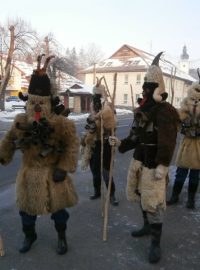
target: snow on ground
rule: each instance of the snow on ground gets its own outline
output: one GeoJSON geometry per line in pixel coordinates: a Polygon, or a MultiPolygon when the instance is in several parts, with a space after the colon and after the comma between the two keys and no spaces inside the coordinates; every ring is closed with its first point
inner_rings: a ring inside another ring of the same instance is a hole
{"type": "MultiPolygon", "coordinates": [[[[18,113],[24,112],[24,110],[17,109],[16,111],[12,110],[12,105],[22,105],[26,104],[22,101],[18,101],[20,102],[5,102],[5,111],[0,111],[0,121],[4,122],[8,122],[13,121],[13,120],[18,113]]],[[[79,114],[71,113],[68,118],[74,120],[79,120],[84,119],[88,117],[89,113],[84,113],[79,114]]],[[[123,109],[116,109],[117,115],[133,114],[131,110],[123,109]]]]}

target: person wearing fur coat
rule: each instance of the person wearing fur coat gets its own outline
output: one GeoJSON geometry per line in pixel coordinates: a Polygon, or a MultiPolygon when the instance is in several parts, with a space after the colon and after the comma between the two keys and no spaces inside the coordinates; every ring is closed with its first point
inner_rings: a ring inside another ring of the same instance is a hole
{"type": "Polygon", "coordinates": [[[20,149],[22,153],[22,159],[21,166],[17,174],[16,183],[16,201],[22,221],[22,229],[25,235],[22,247],[18,250],[22,253],[29,251],[32,245],[37,240],[37,234],[35,230],[35,226],[37,215],[50,214],[55,226],[58,235],[57,254],[63,254],[68,250],[66,236],[67,221],[70,215],[65,208],[76,205],[78,198],[70,174],[75,171],[77,164],[79,144],[74,123],[62,115],[56,107],[58,100],[53,94],[53,89],[46,71],[48,63],[51,57],[47,58],[43,68],[40,68],[41,56],[39,56],[37,69],[32,73],[27,96],[19,95],[23,100],[27,100],[25,108],[25,112],[17,115],[12,126],[0,143],[0,163],[6,165],[12,161],[15,150],[20,149]]]}
{"type": "Polygon", "coordinates": [[[140,237],[144,235],[151,235],[151,245],[149,255],[149,263],[156,263],[160,260],[161,254],[160,247],[160,243],[164,213],[166,206],[166,192],[167,178],[169,166],[174,150],[176,144],[177,130],[179,118],[175,109],[172,105],[165,101],[167,94],[165,90],[164,82],[161,70],[159,66],[159,59],[162,53],[159,53],[154,59],[145,76],[143,87],[143,98],[139,103],[139,107],[135,109],[133,123],[128,137],[121,140],[116,137],[109,137],[110,144],[118,146],[119,152],[124,153],[129,150],[135,149],[129,168],[127,179],[127,184],[126,191],[128,200],[134,202],[139,202],[143,213],[144,224],[142,228],[132,232],[132,237],[140,237]]]}
{"type": "MultiPolygon", "coordinates": [[[[101,196],[101,175],[103,175],[103,179],[107,188],[109,184],[109,176],[111,157],[111,147],[109,143],[108,139],[111,134],[112,130],[116,129],[116,117],[111,105],[107,100],[107,97],[105,93],[105,87],[101,84],[101,80],[98,80],[97,84],[93,89],[93,96],[91,106],[91,113],[87,119],[86,132],[81,141],[82,147],[82,164],[81,166],[84,171],[89,165],[93,178],[94,194],[90,196],[90,200],[95,200],[101,196]],[[103,151],[102,160],[102,172],[101,169],[101,155],[103,151]],[[103,144],[102,146],[101,136],[102,135],[103,144]]],[[[112,176],[111,183],[110,202],[113,206],[117,206],[118,202],[115,196],[115,184],[112,176]]]]}
{"type": "MultiPolygon", "coordinates": [[[[169,205],[176,204],[179,200],[179,196],[187,176],[189,177],[188,192],[188,196],[186,204],[186,207],[190,209],[195,209],[195,196],[198,189],[199,180],[200,174],[200,81],[194,83],[189,87],[187,95],[182,102],[180,109],[178,110],[181,121],[181,134],[183,134],[183,139],[180,144],[176,160],[177,169],[171,197],[167,203],[169,205]]],[[[199,79],[200,79],[199,69],[198,71],[199,79]]]]}

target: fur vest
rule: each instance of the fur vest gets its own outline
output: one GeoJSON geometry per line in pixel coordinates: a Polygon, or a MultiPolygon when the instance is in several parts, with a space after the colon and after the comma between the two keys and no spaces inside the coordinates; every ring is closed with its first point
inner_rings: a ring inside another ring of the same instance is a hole
{"type": "MultiPolygon", "coordinates": [[[[176,143],[176,139],[178,127],[179,119],[178,115],[174,107],[166,102],[155,104],[149,111],[141,114],[140,120],[134,119],[137,123],[131,131],[129,136],[122,141],[118,151],[122,152],[122,153],[131,149],[135,148],[134,159],[141,161],[143,165],[149,168],[155,168],[159,164],[163,165],[168,166],[171,160],[174,150],[176,143]]],[[[137,110],[137,115],[139,112],[137,110]]]]}
{"type": "Polygon", "coordinates": [[[19,147],[22,152],[22,163],[17,175],[16,184],[16,189],[17,205],[21,211],[22,210],[31,215],[35,215],[55,212],[66,207],[70,207],[76,204],[78,199],[76,192],[69,174],[75,171],[77,165],[79,144],[74,123],[70,120],[60,115],[53,115],[47,119],[48,123],[51,128],[52,133],[47,136],[47,141],[43,145],[39,143],[31,143],[27,141],[26,135],[29,124],[26,114],[18,114],[15,119],[14,123],[3,139],[0,144],[0,160],[2,160],[5,165],[11,161],[15,151],[19,147]],[[63,182],[53,182],[53,173],[56,168],[65,170],[67,174],[63,182]],[[16,128],[20,126],[22,128],[16,128]]]}

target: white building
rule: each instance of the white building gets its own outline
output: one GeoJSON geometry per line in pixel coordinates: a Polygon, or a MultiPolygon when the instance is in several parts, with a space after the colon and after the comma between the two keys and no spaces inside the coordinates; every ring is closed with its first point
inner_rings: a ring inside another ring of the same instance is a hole
{"type": "MultiPolygon", "coordinates": [[[[84,70],[83,73],[85,76],[84,84],[90,85],[94,85],[94,76],[99,78],[103,76],[105,77],[109,90],[112,96],[114,84],[114,74],[117,73],[117,83],[115,99],[115,105],[119,107],[132,107],[136,102],[137,98],[141,96],[143,81],[144,83],[144,77],[148,67],[150,66],[155,56],[147,52],[135,48],[128,45],[123,45],[120,49],[115,52],[111,57],[100,62],[84,70]],[[133,100],[131,96],[131,89],[132,87],[133,100]]],[[[163,57],[161,57],[159,64],[163,72],[166,90],[168,94],[168,101],[172,103],[175,107],[179,107],[182,100],[185,96],[187,91],[187,87],[193,82],[197,80],[187,74],[186,69],[183,71],[177,66],[171,62],[167,60],[163,53],[163,57]]]]}

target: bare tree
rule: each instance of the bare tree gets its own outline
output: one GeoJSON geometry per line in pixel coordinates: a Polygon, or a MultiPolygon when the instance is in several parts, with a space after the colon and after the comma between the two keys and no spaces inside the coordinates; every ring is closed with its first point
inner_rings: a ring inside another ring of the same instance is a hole
{"type": "Polygon", "coordinates": [[[43,43],[42,45],[43,49],[43,53],[47,56],[54,55],[55,57],[51,62],[48,68],[48,73],[51,79],[55,84],[56,85],[57,83],[55,82],[59,81],[60,76],[60,72],[66,73],[73,76],[75,74],[77,67],[76,68],[77,57],[75,48],[72,49],[72,51],[68,51],[69,54],[66,54],[66,50],[54,37],[52,33],[50,33],[43,39],[43,43]]]}
{"type": "Polygon", "coordinates": [[[13,22],[9,21],[7,26],[0,26],[0,38],[1,42],[0,55],[0,71],[1,75],[0,96],[0,110],[5,110],[5,104],[4,106],[6,88],[8,84],[9,80],[11,76],[12,68],[15,59],[21,55],[25,55],[28,51],[29,53],[33,50],[34,44],[38,42],[38,39],[35,31],[32,30],[30,26],[21,19],[17,19],[13,22]]]}
{"type": "MultiPolygon", "coordinates": [[[[0,94],[0,109],[4,110],[4,105],[5,93],[6,87],[10,78],[11,68],[11,63],[13,55],[14,49],[14,29],[15,29],[13,25],[9,27],[10,35],[10,42],[7,57],[6,63],[4,69],[2,61],[1,62],[1,77],[0,94]]],[[[1,55],[1,60],[2,60],[3,59],[1,55]]]]}
{"type": "Polygon", "coordinates": [[[89,66],[93,65],[98,62],[103,58],[104,54],[99,46],[98,46],[94,43],[90,43],[87,48],[86,51],[85,55],[86,59],[86,65],[89,66]]]}

